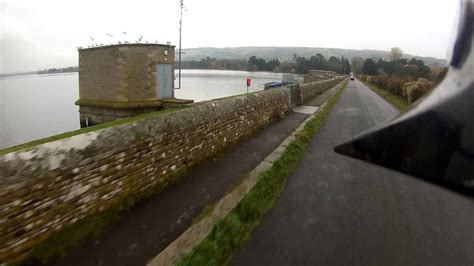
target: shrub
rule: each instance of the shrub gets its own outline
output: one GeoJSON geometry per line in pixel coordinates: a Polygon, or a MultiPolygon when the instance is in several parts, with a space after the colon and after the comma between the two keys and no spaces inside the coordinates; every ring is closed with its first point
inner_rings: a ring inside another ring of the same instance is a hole
{"type": "Polygon", "coordinates": [[[404,84],[402,89],[403,91],[403,95],[407,100],[410,104],[414,102],[423,96],[423,95],[434,87],[434,83],[422,78],[418,78],[418,80],[417,81],[407,82],[404,84]]]}
{"type": "Polygon", "coordinates": [[[406,82],[406,80],[398,78],[392,78],[394,77],[387,79],[387,84],[385,88],[391,93],[399,96],[403,96],[403,89],[402,91],[403,86],[406,82]]]}

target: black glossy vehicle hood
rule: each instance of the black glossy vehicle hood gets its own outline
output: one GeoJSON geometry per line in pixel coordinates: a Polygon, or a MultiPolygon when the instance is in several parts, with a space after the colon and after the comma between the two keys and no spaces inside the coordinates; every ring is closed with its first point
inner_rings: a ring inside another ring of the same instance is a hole
{"type": "Polygon", "coordinates": [[[387,123],[368,130],[357,136],[352,140],[335,147],[336,152],[390,168],[460,192],[472,196],[474,195],[474,68],[473,30],[474,6],[472,1],[462,1],[461,6],[461,14],[459,18],[459,24],[450,57],[450,68],[444,81],[427,95],[414,104],[410,109],[393,120],[387,123]]]}

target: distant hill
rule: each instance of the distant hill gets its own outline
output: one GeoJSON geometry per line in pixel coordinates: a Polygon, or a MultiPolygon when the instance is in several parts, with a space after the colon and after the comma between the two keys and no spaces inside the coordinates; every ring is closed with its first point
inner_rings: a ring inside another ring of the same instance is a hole
{"type": "MultiPolygon", "coordinates": [[[[200,60],[207,57],[222,59],[247,59],[254,55],[261,58],[268,59],[273,59],[277,57],[281,60],[287,60],[292,59],[294,54],[305,57],[309,57],[320,53],[327,58],[331,56],[351,58],[352,57],[372,58],[377,60],[380,58],[389,59],[389,51],[373,50],[356,50],[350,49],[328,48],[300,47],[240,47],[218,48],[205,47],[203,48],[193,48],[183,49],[184,54],[182,60],[200,60]]],[[[447,64],[445,59],[441,59],[430,57],[423,57],[415,56],[415,58],[423,60],[426,65],[433,66],[446,66],[447,64]]],[[[413,56],[408,54],[404,54],[403,58],[412,58],[413,56]]]]}

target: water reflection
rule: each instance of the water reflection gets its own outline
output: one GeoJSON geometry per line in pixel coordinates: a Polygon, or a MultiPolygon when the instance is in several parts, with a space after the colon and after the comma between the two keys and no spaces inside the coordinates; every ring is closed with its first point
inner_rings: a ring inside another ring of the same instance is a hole
{"type": "MultiPolygon", "coordinates": [[[[74,103],[79,97],[77,73],[69,73],[65,74],[45,75],[34,75],[0,78],[0,149],[16,145],[36,139],[74,130],[79,128],[79,119],[78,108],[74,103]]],[[[179,98],[192,99],[196,101],[200,101],[246,93],[246,78],[251,78],[252,82],[249,91],[263,90],[263,84],[268,82],[281,80],[283,74],[262,72],[229,71],[211,70],[182,70],[182,90],[175,90],[175,96],[179,98]]],[[[176,86],[179,84],[176,78],[176,86]]]]}

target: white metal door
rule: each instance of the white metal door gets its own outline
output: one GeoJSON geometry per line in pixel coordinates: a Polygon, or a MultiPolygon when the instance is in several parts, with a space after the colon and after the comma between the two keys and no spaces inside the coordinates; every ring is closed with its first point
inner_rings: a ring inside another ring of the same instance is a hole
{"type": "Polygon", "coordinates": [[[171,98],[173,97],[172,66],[171,64],[157,64],[157,93],[158,99],[164,99],[171,98]]]}

